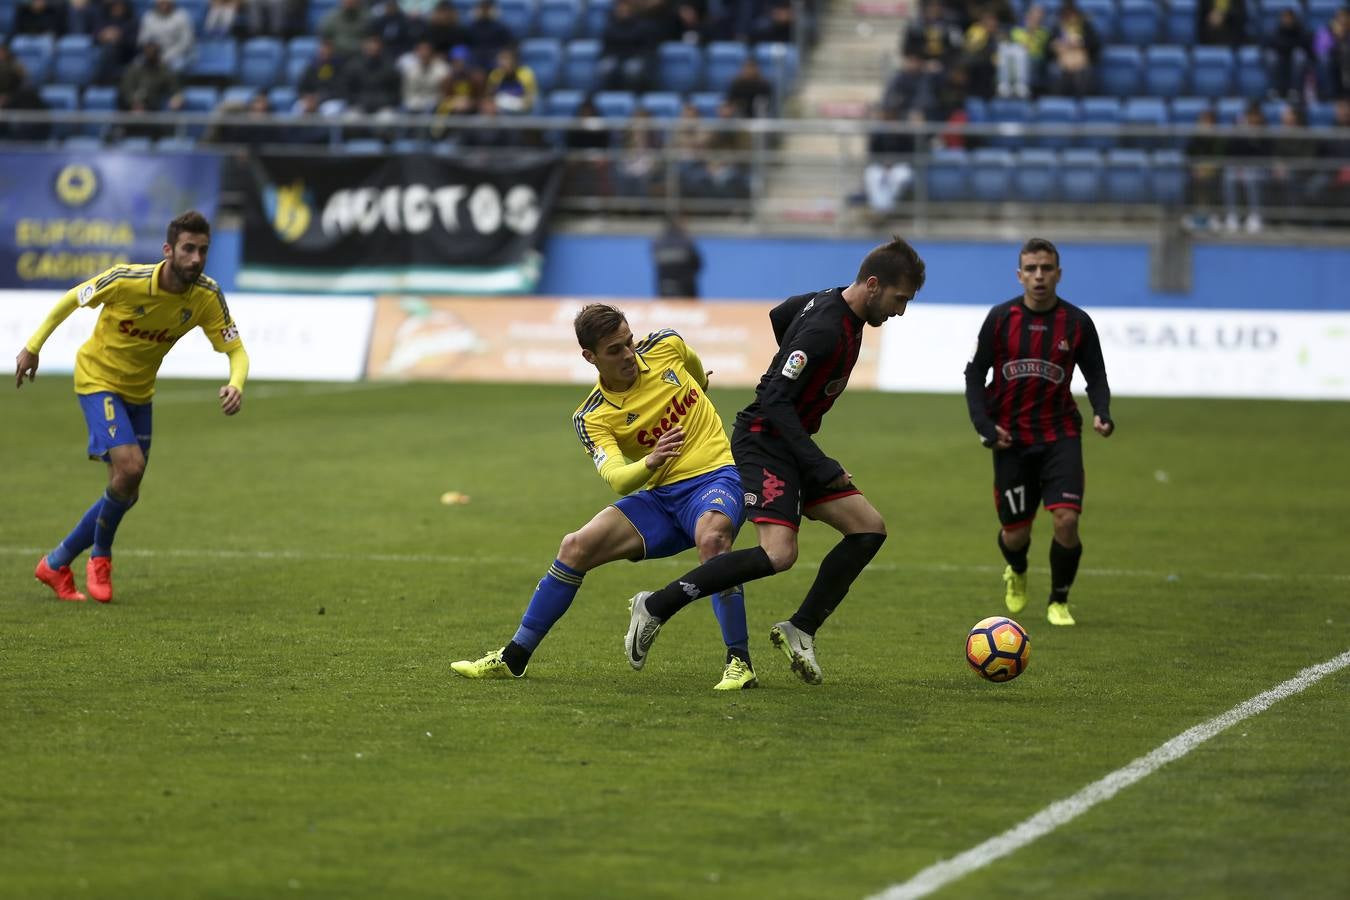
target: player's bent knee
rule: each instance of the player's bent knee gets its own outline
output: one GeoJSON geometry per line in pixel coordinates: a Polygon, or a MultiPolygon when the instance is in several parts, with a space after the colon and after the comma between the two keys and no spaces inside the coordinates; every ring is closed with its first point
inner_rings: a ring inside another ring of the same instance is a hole
{"type": "Polygon", "coordinates": [[[585,571],[592,566],[594,552],[590,545],[583,531],[568,533],[561,542],[558,553],[558,559],[571,568],[578,571],[585,571]]]}

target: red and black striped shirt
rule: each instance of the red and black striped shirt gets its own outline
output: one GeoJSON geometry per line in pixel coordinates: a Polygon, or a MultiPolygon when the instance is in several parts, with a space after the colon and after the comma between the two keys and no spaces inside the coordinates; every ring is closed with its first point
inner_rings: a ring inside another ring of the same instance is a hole
{"type": "Polygon", "coordinates": [[[1082,368],[1093,413],[1110,422],[1110,392],[1100,342],[1089,314],[1059,297],[1051,309],[1037,313],[1026,306],[1021,295],[991,308],[981,329],[975,353],[965,370],[967,403],[972,423],[986,445],[997,441],[996,424],[1011,433],[1014,446],[1047,443],[1081,435],[1082,419],[1070,389],[1075,366],[1082,368]],[[993,378],[986,386],[986,377],[992,367],[993,378]]]}

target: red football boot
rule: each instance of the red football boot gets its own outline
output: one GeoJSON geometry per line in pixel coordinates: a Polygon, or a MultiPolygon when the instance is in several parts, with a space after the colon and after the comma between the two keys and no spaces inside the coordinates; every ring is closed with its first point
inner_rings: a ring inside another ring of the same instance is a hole
{"type": "Polygon", "coordinates": [[[78,602],[87,600],[85,595],[77,590],[74,581],[72,572],[69,566],[64,566],[59,569],[52,569],[47,562],[47,558],[44,554],[40,559],[34,573],[35,578],[50,587],[59,599],[78,602]]]}
{"type": "Polygon", "coordinates": [[[113,593],[113,586],[111,581],[112,557],[91,557],[87,563],[87,590],[92,598],[101,603],[108,603],[112,601],[113,593]]]}

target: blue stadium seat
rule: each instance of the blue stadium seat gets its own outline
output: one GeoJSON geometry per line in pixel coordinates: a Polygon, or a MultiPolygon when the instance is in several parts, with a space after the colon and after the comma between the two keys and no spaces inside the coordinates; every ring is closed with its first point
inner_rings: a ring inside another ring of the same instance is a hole
{"type": "Polygon", "coordinates": [[[1246,107],[1248,101],[1244,98],[1238,97],[1226,97],[1219,99],[1216,103],[1216,115],[1220,124],[1227,125],[1234,125],[1241,117],[1246,107]]]}
{"type": "MultiPolygon", "coordinates": [[[[83,93],[81,107],[85,112],[115,112],[118,108],[118,88],[114,86],[92,86],[85,88],[83,93]]],[[[106,119],[102,121],[86,123],[81,130],[83,134],[101,140],[108,130],[109,123],[106,119]]]]}
{"type": "Polygon", "coordinates": [[[1142,54],[1138,48],[1121,45],[1105,46],[1101,53],[1097,73],[1099,82],[1104,93],[1111,96],[1124,97],[1140,93],[1143,70],[1142,54]]]}
{"type": "Polygon", "coordinates": [[[175,153],[180,152],[193,152],[196,148],[196,142],[193,138],[184,136],[166,136],[155,141],[154,148],[157,152],[175,153]]]}
{"type": "Polygon", "coordinates": [[[193,23],[194,31],[200,33],[205,21],[208,5],[208,0],[176,0],[175,5],[186,12],[193,23]]]}
{"type": "Polygon", "coordinates": [[[964,108],[969,122],[975,124],[985,123],[991,120],[988,108],[988,102],[982,98],[973,96],[966,96],[964,103],[964,108]]]}
{"type": "Polygon", "coordinates": [[[1270,86],[1269,71],[1262,47],[1248,45],[1238,48],[1236,77],[1238,93],[1249,99],[1259,100],[1265,96],[1270,86]]]}
{"type": "Polygon", "coordinates": [[[565,41],[577,36],[582,29],[584,17],[580,0],[540,0],[535,26],[539,36],[565,41]]]}
{"type": "Polygon", "coordinates": [[[1103,168],[1101,153],[1097,150],[1076,148],[1063,151],[1058,171],[1060,196],[1066,201],[1076,203],[1095,203],[1101,199],[1103,168]]]}
{"type": "Polygon", "coordinates": [[[657,81],[662,90],[685,93],[699,89],[702,80],[703,60],[702,51],[698,46],[682,42],[664,42],[659,46],[657,81]]]}
{"type": "Polygon", "coordinates": [[[612,0],[587,0],[584,16],[585,26],[585,33],[589,36],[597,39],[602,36],[610,15],[612,0]]]}
{"type": "Polygon", "coordinates": [[[1274,99],[1265,101],[1261,104],[1264,121],[1269,125],[1279,125],[1284,110],[1288,105],[1286,101],[1274,99]]]}
{"type": "Polygon", "coordinates": [[[1196,0],[1168,0],[1163,37],[1168,43],[1189,46],[1196,42],[1196,27],[1197,5],[1196,0]]]}
{"type": "Polygon", "coordinates": [[[62,141],[63,148],[68,150],[95,151],[102,149],[103,144],[100,138],[88,135],[81,134],[67,137],[62,141]]]}
{"type": "Polygon", "coordinates": [[[428,151],[428,142],[422,139],[414,138],[399,138],[392,141],[390,145],[390,151],[396,154],[409,154],[422,153],[428,151]]]}
{"type": "Polygon", "coordinates": [[[941,148],[936,150],[928,164],[926,183],[928,200],[938,202],[956,201],[965,199],[968,189],[969,154],[964,149],[952,148],[941,148]]]}
{"type": "Polygon", "coordinates": [[[242,49],[238,77],[241,82],[256,88],[265,89],[270,88],[282,80],[286,49],[279,39],[268,37],[255,37],[244,42],[242,49]]]}
{"type": "MultiPolygon", "coordinates": [[[[1069,97],[1040,97],[1035,103],[1033,117],[1037,125],[1069,125],[1077,123],[1080,117],[1079,103],[1069,97]]],[[[1060,135],[1042,136],[1036,142],[1040,147],[1061,149],[1072,145],[1072,137],[1067,133],[1060,135]]]]}
{"type": "Polygon", "coordinates": [[[1307,0],[1307,14],[1304,22],[1308,29],[1313,32],[1328,24],[1338,9],[1344,6],[1344,0],[1307,0]]]}
{"type": "Polygon", "coordinates": [[[337,0],[309,0],[307,13],[308,33],[317,34],[321,23],[328,14],[339,5],[337,0]]]}
{"type": "Polygon", "coordinates": [[[281,85],[271,88],[268,93],[269,108],[274,112],[281,113],[289,113],[293,108],[297,99],[297,93],[296,89],[287,85],[281,85]]]}
{"type": "Polygon", "coordinates": [[[1134,149],[1114,149],[1107,152],[1104,182],[1105,200],[1115,203],[1134,204],[1149,202],[1151,195],[1149,158],[1145,151],[1134,149]]]}
{"type": "Polygon", "coordinates": [[[55,54],[55,43],[50,35],[25,35],[14,35],[10,42],[10,50],[15,59],[22,64],[32,85],[39,86],[46,83],[50,76],[55,54]]]}
{"type": "Polygon", "coordinates": [[[1173,124],[1192,125],[1197,121],[1201,112],[1213,108],[1212,102],[1209,98],[1185,96],[1173,98],[1170,102],[1170,112],[1169,119],[1173,124]]]}
{"type": "MultiPolygon", "coordinates": [[[[317,53],[319,38],[313,35],[302,35],[291,38],[286,45],[286,66],[289,74],[298,64],[299,69],[293,73],[298,78],[299,70],[303,70],[317,53]]],[[[296,78],[291,78],[292,83],[296,78]]]]}
{"type": "Polygon", "coordinates": [[[688,95],[688,100],[698,111],[702,118],[708,119],[717,117],[719,108],[723,100],[723,95],[716,92],[696,92],[688,95]]]}
{"type": "Polygon", "coordinates": [[[1196,95],[1218,98],[1229,94],[1233,78],[1234,61],[1232,51],[1229,47],[1200,45],[1192,48],[1192,90],[1196,95]]]}
{"type": "MultiPolygon", "coordinates": [[[[74,85],[49,84],[40,88],[39,92],[42,100],[49,110],[73,112],[78,111],[79,105],[78,88],[74,85]]],[[[74,135],[78,129],[73,123],[58,123],[53,125],[51,135],[55,138],[62,138],[74,135]]]]}
{"type": "Polygon", "coordinates": [[[1056,173],[1059,164],[1057,155],[1054,151],[1046,149],[1024,149],[1018,152],[1012,176],[1012,195],[1014,199],[1030,203],[1053,201],[1058,197],[1056,173]]]}
{"type": "Polygon", "coordinates": [[[594,90],[598,85],[599,72],[598,65],[601,47],[600,41],[588,38],[568,41],[563,66],[563,83],[569,88],[582,91],[594,90]]]}
{"type": "Polygon", "coordinates": [[[595,94],[593,99],[597,109],[603,118],[627,118],[631,117],[636,106],[636,97],[632,92],[624,91],[602,91],[595,94]]]}
{"type": "Polygon", "coordinates": [[[1247,4],[1249,23],[1255,23],[1255,28],[1250,30],[1254,32],[1254,36],[1266,41],[1273,36],[1277,30],[1280,13],[1285,9],[1291,9],[1305,24],[1303,8],[1299,0],[1259,0],[1259,12],[1251,7],[1255,4],[1247,4]]]}
{"type": "Polygon", "coordinates": [[[1117,137],[1113,129],[1104,129],[1108,125],[1118,125],[1121,116],[1120,101],[1112,97],[1088,97],[1081,102],[1081,122],[1085,125],[1097,126],[1095,132],[1083,138],[1081,143],[1084,147],[1103,149],[1116,145],[1117,137]]]}
{"type": "Polygon", "coordinates": [[[679,94],[674,92],[649,92],[642,95],[639,99],[639,106],[649,112],[655,119],[671,119],[678,118],[683,105],[679,94]]]}
{"type": "Polygon", "coordinates": [[[247,107],[259,89],[246,85],[236,85],[226,86],[221,92],[219,104],[234,107],[247,107]]]}
{"type": "Polygon", "coordinates": [[[77,34],[61,36],[56,45],[52,79],[57,83],[83,86],[88,84],[93,78],[99,60],[89,35],[77,34]]]}
{"type": "Polygon", "coordinates": [[[744,44],[738,42],[719,41],[709,43],[706,49],[704,77],[705,87],[710,90],[725,91],[743,64],[749,52],[744,44]]]}
{"type": "Polygon", "coordinates": [[[1113,0],[1078,0],[1078,7],[1094,27],[1102,44],[1109,44],[1117,41],[1117,11],[1113,0]]]}
{"type": "Polygon", "coordinates": [[[518,41],[522,40],[530,34],[533,26],[534,12],[533,0],[497,0],[498,20],[509,29],[518,41]]]}
{"type": "Polygon", "coordinates": [[[1335,123],[1333,104],[1325,102],[1308,103],[1307,112],[1307,119],[1310,127],[1333,127],[1335,123]]]}
{"type": "Polygon", "coordinates": [[[775,96],[779,101],[791,92],[796,82],[800,65],[797,48],[793,44],[773,42],[756,44],[753,53],[763,75],[774,89],[775,96]]]}
{"type": "Polygon", "coordinates": [[[559,89],[551,92],[547,95],[544,110],[544,115],[562,117],[574,117],[585,95],[583,91],[568,89],[559,89]]]}
{"type": "Polygon", "coordinates": [[[1174,150],[1157,150],[1152,153],[1151,164],[1151,191],[1154,202],[1170,206],[1177,206],[1186,202],[1187,172],[1182,152],[1174,150]]]}
{"type": "Polygon", "coordinates": [[[1144,76],[1146,94],[1156,97],[1175,97],[1186,91],[1190,58],[1184,47],[1171,45],[1148,46],[1144,51],[1146,62],[1144,76]]]}
{"type": "Polygon", "coordinates": [[[205,40],[198,42],[194,58],[185,71],[191,78],[218,79],[224,81],[236,80],[238,68],[238,48],[235,40],[226,38],[205,40]]]}
{"type": "Polygon", "coordinates": [[[980,202],[999,203],[1009,200],[1012,196],[1012,176],[1014,160],[1013,152],[1007,149],[988,147],[975,150],[971,155],[970,190],[973,199],[980,202]]]}
{"type": "Polygon", "coordinates": [[[352,155],[379,155],[384,153],[386,149],[384,141],[373,138],[355,138],[346,140],[337,147],[342,152],[352,155]]]}
{"type": "Polygon", "coordinates": [[[13,27],[14,15],[18,4],[12,0],[0,0],[0,35],[7,35],[12,33],[13,27]]]}
{"type": "Polygon", "coordinates": [[[989,139],[990,144],[996,147],[1013,148],[1020,147],[1027,143],[1024,126],[1032,121],[1031,104],[1025,100],[1013,98],[995,98],[988,102],[989,121],[1007,126],[1010,133],[1000,134],[989,139]]]}
{"type": "MultiPolygon", "coordinates": [[[[1134,97],[1126,100],[1121,113],[1121,121],[1124,126],[1161,127],[1168,125],[1169,115],[1165,101],[1157,97],[1134,97]]],[[[1132,137],[1127,141],[1131,147],[1160,147],[1166,143],[1166,138],[1161,134],[1154,136],[1140,136],[1132,137]]]]}
{"type": "Polygon", "coordinates": [[[1155,0],[1122,0],[1117,29],[1118,40],[1123,43],[1144,47],[1151,45],[1158,39],[1161,19],[1160,4],[1155,0]]]}
{"type": "Polygon", "coordinates": [[[523,40],[519,46],[521,62],[533,71],[540,91],[546,92],[560,86],[563,56],[562,47],[557,38],[546,37],[523,40]]]}
{"type": "MultiPolygon", "coordinates": [[[[189,86],[182,91],[183,101],[182,111],[192,113],[208,113],[212,111],[220,104],[220,90],[214,87],[206,86],[189,86]]],[[[200,136],[205,128],[204,124],[195,123],[186,126],[186,134],[195,138],[200,136]]]]}
{"type": "Polygon", "coordinates": [[[132,136],[128,137],[123,137],[116,145],[119,150],[130,152],[149,152],[152,148],[152,142],[150,138],[145,136],[132,136]]]}

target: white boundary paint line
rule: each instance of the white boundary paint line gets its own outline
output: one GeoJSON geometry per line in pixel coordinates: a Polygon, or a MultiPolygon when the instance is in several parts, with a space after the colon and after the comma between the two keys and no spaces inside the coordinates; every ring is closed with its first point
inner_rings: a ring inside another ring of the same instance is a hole
{"type": "MultiPolygon", "coordinates": [[[[523,566],[538,562],[540,557],[471,556],[447,554],[350,553],[291,550],[238,550],[173,548],[169,549],[130,548],[117,550],[118,556],[149,558],[163,557],[184,558],[282,560],[305,561],[339,561],[450,564],[481,564],[523,566]]],[[[1102,569],[1084,568],[1079,570],[1079,575],[1160,580],[1187,578],[1248,581],[1285,581],[1298,578],[1325,581],[1350,581],[1350,573],[1309,573],[1287,574],[1251,572],[1187,572],[1180,575],[1150,570],[1102,569]]],[[[942,563],[912,564],[873,563],[868,565],[868,571],[903,573],[909,571],[943,572],[964,574],[1001,573],[1005,567],[998,565],[963,565],[942,563]]],[[[0,546],[0,556],[43,554],[51,548],[0,546]]],[[[643,561],[645,565],[660,564],[671,567],[690,568],[693,564],[687,560],[664,558],[643,561]]],[[[821,561],[803,558],[798,561],[803,569],[817,567],[821,561]]],[[[1033,571],[1044,572],[1049,570],[1033,567],[1033,571]]]]}
{"type": "Polygon", "coordinates": [[[954,857],[929,866],[905,882],[891,886],[868,900],[912,900],[923,897],[1014,852],[1051,832],[1174,760],[1178,759],[1235,724],[1264,711],[1279,701],[1301,692],[1326,677],[1350,666],[1350,649],[1333,658],[1305,669],[1291,679],[1242,703],[1225,713],[1186,731],[1069,797],[1058,801],[1009,830],[954,857]]]}

